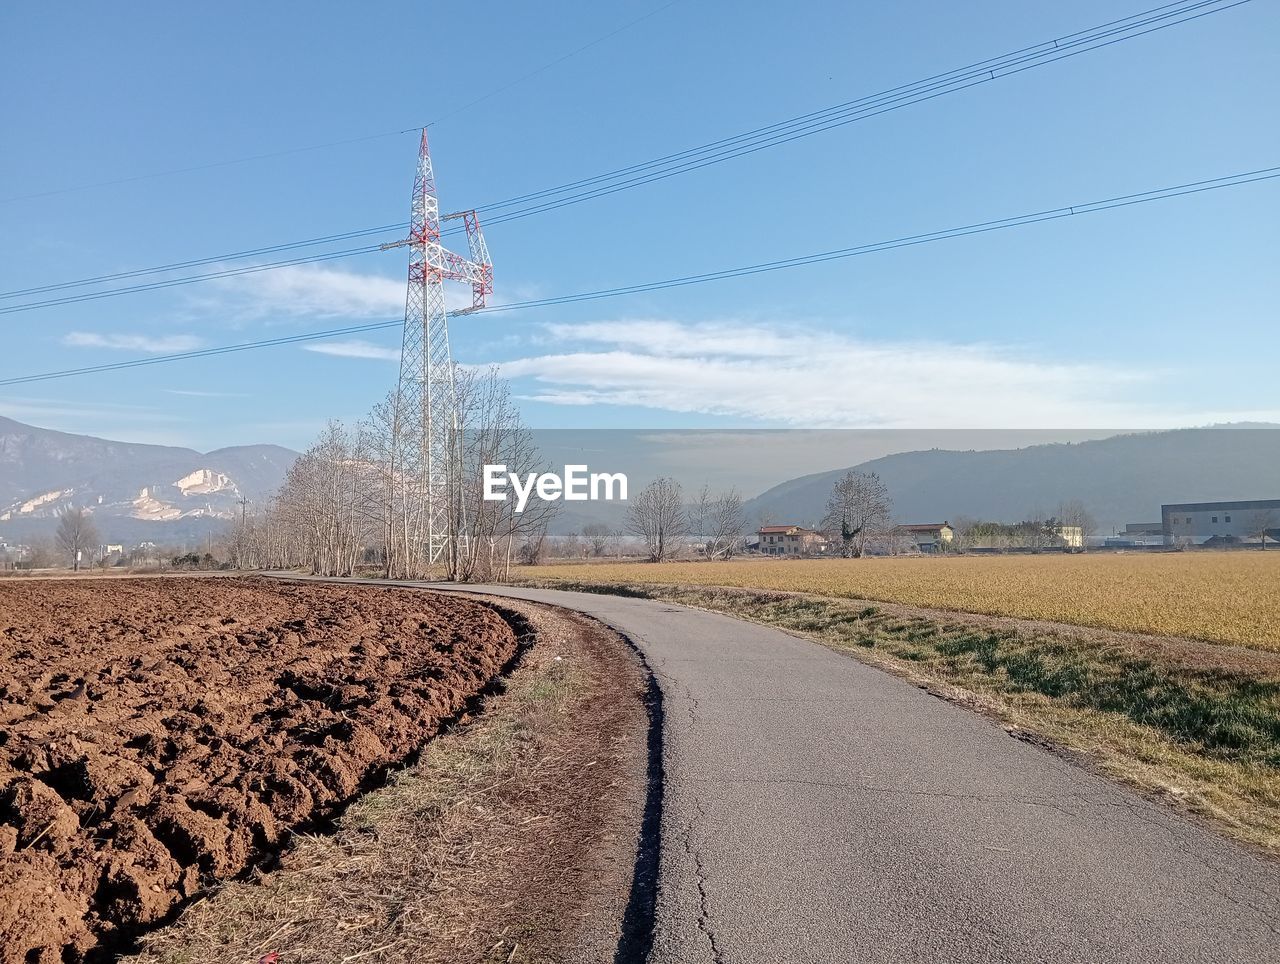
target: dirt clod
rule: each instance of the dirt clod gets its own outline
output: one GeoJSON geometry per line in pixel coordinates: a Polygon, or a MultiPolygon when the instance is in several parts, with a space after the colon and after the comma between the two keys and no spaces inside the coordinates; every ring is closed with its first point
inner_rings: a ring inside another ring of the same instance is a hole
{"type": "Polygon", "coordinates": [[[516,634],[498,614],[474,602],[394,589],[210,579],[154,579],[93,582],[17,582],[0,586],[0,964],[47,964],[105,959],[213,881],[237,875],[275,852],[290,831],[330,818],[376,774],[407,757],[467,707],[517,653],[516,634]]]}

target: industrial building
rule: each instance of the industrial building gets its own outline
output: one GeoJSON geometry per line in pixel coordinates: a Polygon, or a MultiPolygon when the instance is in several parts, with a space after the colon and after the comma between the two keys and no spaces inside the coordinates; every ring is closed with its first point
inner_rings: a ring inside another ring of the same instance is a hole
{"type": "Polygon", "coordinates": [[[1177,546],[1229,545],[1252,542],[1280,543],[1280,499],[1170,504],[1162,505],[1162,528],[1165,546],[1177,546]]]}

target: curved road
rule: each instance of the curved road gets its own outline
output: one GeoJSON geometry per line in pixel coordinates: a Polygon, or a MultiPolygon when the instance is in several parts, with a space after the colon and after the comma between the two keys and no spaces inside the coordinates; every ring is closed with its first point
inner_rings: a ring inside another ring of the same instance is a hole
{"type": "Polygon", "coordinates": [[[671,964],[711,962],[1081,962],[1280,962],[1280,868],[1116,785],[1011,736],[990,721],[865,664],[783,632],[699,610],[647,600],[561,591],[471,586],[471,590],[556,604],[592,615],[631,638],[646,656],[664,697],[664,784],[658,901],[653,960],[671,964]]]}
{"type": "Polygon", "coordinates": [[[646,658],[663,696],[663,794],[652,964],[900,964],[1153,964],[1157,962],[1280,963],[1280,867],[1123,788],[1008,734],[986,718],[939,699],[887,673],[778,630],[664,602],[569,591],[376,581],[389,584],[506,596],[561,606],[591,615],[632,639],[646,658]]]}

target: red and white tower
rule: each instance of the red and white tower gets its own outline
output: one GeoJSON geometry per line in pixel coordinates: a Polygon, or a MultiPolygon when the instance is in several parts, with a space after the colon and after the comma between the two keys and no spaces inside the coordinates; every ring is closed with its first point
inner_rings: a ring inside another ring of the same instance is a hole
{"type": "Polygon", "coordinates": [[[463,219],[468,239],[469,259],[448,251],[441,244],[441,220],[426,129],[423,129],[412,198],[409,237],[382,248],[408,246],[410,255],[400,371],[396,403],[396,431],[399,455],[394,471],[404,484],[405,568],[410,575],[420,574],[424,568],[456,559],[459,534],[465,531],[462,498],[463,445],[448,332],[448,314],[467,314],[485,306],[485,297],[493,292],[492,263],[474,210],[447,215],[443,220],[463,219]],[[446,312],[443,284],[446,280],[467,282],[472,286],[472,307],[446,312]]]}

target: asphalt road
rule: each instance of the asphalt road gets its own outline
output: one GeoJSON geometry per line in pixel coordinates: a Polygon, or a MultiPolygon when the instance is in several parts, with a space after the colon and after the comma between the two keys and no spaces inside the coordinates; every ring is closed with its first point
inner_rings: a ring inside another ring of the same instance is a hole
{"type": "Polygon", "coordinates": [[[1280,868],[1153,803],[1009,734],[988,720],[855,660],[785,633],[712,613],[648,600],[559,591],[472,586],[467,589],[551,603],[588,613],[628,636],[641,648],[665,699],[664,774],[659,885],[652,960],[666,964],[797,962],[1081,962],[1280,962],[1280,868]]]}

